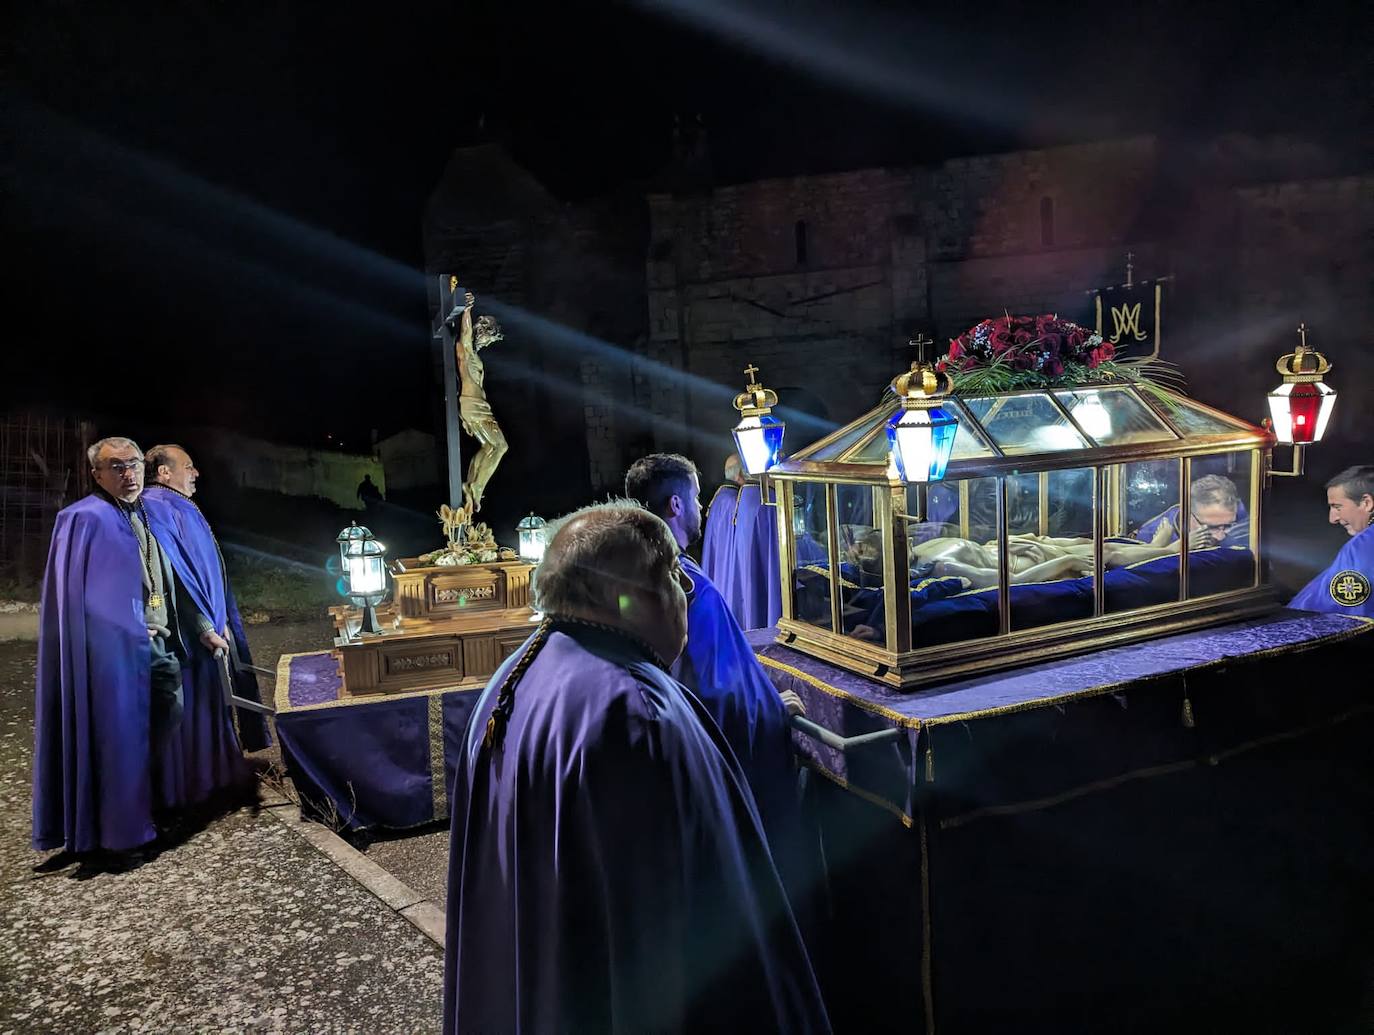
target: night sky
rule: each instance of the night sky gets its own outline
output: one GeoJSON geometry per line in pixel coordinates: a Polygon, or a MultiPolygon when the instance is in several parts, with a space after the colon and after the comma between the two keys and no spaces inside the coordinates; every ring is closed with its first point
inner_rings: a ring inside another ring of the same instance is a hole
{"type": "Polygon", "coordinates": [[[1369,23],[1362,4],[1120,5],[1055,17],[1052,4],[950,4],[909,11],[897,5],[724,3],[375,5],[229,4],[200,0],[172,5],[22,4],[3,33],[6,65],[3,160],[7,400],[79,408],[115,418],[155,405],[166,420],[246,426],[256,433],[309,442],[328,426],[348,436],[371,424],[386,433],[415,419],[406,388],[431,384],[420,234],[422,208],[454,146],[499,141],[558,196],[570,201],[652,184],[670,160],[674,117],[703,120],[717,181],[937,160],[942,157],[1151,131],[1184,138],[1230,129],[1307,133],[1352,156],[1371,145],[1369,23]],[[348,395],[360,378],[382,390],[362,415],[348,395]]]}

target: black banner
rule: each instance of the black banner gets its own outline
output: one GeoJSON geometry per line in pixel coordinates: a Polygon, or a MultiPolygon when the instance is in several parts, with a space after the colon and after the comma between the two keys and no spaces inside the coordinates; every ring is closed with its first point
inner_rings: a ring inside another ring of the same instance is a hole
{"type": "Polygon", "coordinates": [[[1161,317],[1164,280],[1146,280],[1129,285],[1120,285],[1102,288],[1092,294],[1089,322],[1105,340],[1114,344],[1118,358],[1155,358],[1159,354],[1161,339],[1161,317]]]}

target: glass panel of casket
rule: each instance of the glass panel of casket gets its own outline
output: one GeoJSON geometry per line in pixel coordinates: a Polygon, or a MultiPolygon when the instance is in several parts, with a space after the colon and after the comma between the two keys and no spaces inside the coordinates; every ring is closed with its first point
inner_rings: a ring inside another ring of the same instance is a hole
{"type": "Polygon", "coordinates": [[[1177,458],[1110,465],[1103,469],[1105,518],[1104,613],[1117,613],[1177,601],[1180,597],[1178,556],[1152,557],[1143,548],[1150,545],[1167,547],[1171,540],[1176,544],[1177,536],[1170,536],[1170,522],[1177,519],[1183,463],[1177,458]],[[1135,550],[1132,544],[1139,544],[1143,549],[1135,550]]]}
{"type": "Polygon", "coordinates": [[[1001,622],[998,583],[999,480],[996,476],[945,481],[931,486],[907,486],[907,531],[910,561],[909,572],[912,615],[912,647],[919,648],[999,635],[1001,622]],[[965,568],[976,569],[973,576],[965,568]]]}
{"type": "Polygon", "coordinates": [[[835,486],[835,506],[841,575],[837,583],[840,600],[841,627],[844,633],[857,639],[894,649],[886,634],[886,586],[884,571],[886,554],[876,510],[886,500],[886,494],[879,495],[873,486],[840,484],[835,486]]]}
{"type": "Polygon", "coordinates": [[[1096,468],[1087,467],[1007,476],[1008,561],[1011,569],[1011,627],[1013,631],[1093,617],[1095,612],[1094,569],[1095,490],[1096,468]]]}
{"type": "Polygon", "coordinates": [[[1194,457],[1188,461],[1190,484],[1189,498],[1190,526],[1187,597],[1192,599],[1248,588],[1256,584],[1256,557],[1258,530],[1251,527],[1251,516],[1255,511],[1259,479],[1257,473],[1259,454],[1257,450],[1240,450],[1194,457]]]}
{"type": "Polygon", "coordinates": [[[1007,455],[1022,455],[1086,449],[1090,445],[1076,429],[1062,410],[1048,394],[1036,392],[969,398],[959,400],[975,417],[996,445],[1007,455]]]}
{"type": "Polygon", "coordinates": [[[831,522],[830,493],[826,482],[799,481],[791,485],[792,499],[791,515],[794,535],[791,559],[793,618],[829,630],[833,629],[829,552],[831,522]]]}
{"type": "Polygon", "coordinates": [[[1176,440],[1178,436],[1151,410],[1128,389],[1096,387],[1055,392],[1055,396],[1083,431],[1099,446],[1112,446],[1151,442],[1176,440]]]}

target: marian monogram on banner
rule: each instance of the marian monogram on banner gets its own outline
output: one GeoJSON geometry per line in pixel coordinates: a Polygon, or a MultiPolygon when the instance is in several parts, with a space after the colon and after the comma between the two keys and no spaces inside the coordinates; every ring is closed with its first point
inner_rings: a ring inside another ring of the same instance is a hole
{"type": "Polygon", "coordinates": [[[1134,276],[1134,255],[1129,253],[1125,283],[1099,288],[1090,292],[1093,307],[1091,317],[1083,322],[1092,324],[1098,333],[1115,347],[1117,359],[1152,358],[1158,357],[1161,341],[1161,317],[1165,278],[1150,280],[1136,280],[1134,276]]]}

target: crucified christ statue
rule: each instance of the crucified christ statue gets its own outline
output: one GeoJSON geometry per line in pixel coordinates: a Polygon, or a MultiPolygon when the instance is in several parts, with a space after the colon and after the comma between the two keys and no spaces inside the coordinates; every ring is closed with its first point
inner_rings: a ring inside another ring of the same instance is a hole
{"type": "Polygon", "coordinates": [[[478,352],[502,338],[498,324],[490,315],[484,315],[474,322],[472,314],[475,296],[467,291],[458,334],[455,341],[456,362],[460,385],[459,406],[462,429],[479,442],[479,449],[471,460],[463,487],[463,513],[468,523],[480,509],[485,488],[508,448],[506,438],[494,416],[483,387],[484,367],[478,352]]]}

